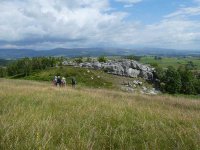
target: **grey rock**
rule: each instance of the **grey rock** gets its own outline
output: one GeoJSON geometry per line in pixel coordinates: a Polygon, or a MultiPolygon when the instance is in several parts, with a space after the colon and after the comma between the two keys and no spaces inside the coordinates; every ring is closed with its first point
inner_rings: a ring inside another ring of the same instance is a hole
{"type": "Polygon", "coordinates": [[[121,87],[121,89],[122,91],[131,92],[131,93],[134,92],[134,89],[130,87],[121,87]]]}
{"type": "Polygon", "coordinates": [[[94,62],[92,65],[94,69],[101,69],[102,68],[102,64],[98,62],[94,62]]]}
{"type": "Polygon", "coordinates": [[[138,62],[134,61],[131,61],[130,66],[131,68],[136,69],[137,69],[138,62]]]}
{"type": "Polygon", "coordinates": [[[136,85],[142,85],[143,83],[137,80],[135,80],[132,82],[136,85]]]}
{"type": "Polygon", "coordinates": [[[93,68],[92,64],[87,62],[85,63],[81,63],[81,67],[88,68],[93,68]]]}
{"type": "Polygon", "coordinates": [[[140,73],[140,77],[141,77],[147,80],[152,80],[153,78],[153,73],[148,71],[143,71],[143,69],[140,73]]]}
{"type": "Polygon", "coordinates": [[[93,62],[87,62],[78,64],[78,65],[71,62],[64,61],[63,64],[64,65],[68,65],[77,66],[85,68],[98,69],[103,69],[108,73],[116,75],[130,77],[135,78],[140,77],[147,80],[152,80],[153,78],[153,74],[154,68],[149,67],[149,66],[138,63],[137,61],[127,60],[121,59],[123,60],[113,61],[109,60],[107,63],[97,62],[99,61],[93,62]]]}
{"type": "Polygon", "coordinates": [[[140,71],[135,69],[129,68],[127,74],[129,77],[137,78],[139,76],[140,72],[140,71]]]}
{"type": "Polygon", "coordinates": [[[156,95],[160,93],[159,91],[158,91],[154,88],[153,88],[146,93],[146,94],[151,95],[156,95]]]}

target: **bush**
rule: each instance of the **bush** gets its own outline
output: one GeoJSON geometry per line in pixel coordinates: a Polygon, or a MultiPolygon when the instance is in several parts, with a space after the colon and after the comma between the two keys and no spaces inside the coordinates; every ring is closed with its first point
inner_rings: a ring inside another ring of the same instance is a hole
{"type": "Polygon", "coordinates": [[[107,58],[105,56],[101,56],[99,57],[98,58],[99,63],[100,62],[105,62],[103,63],[107,62],[107,58]]]}
{"type": "Polygon", "coordinates": [[[196,94],[200,94],[200,79],[195,79],[194,83],[194,87],[196,92],[196,94]]]}
{"type": "Polygon", "coordinates": [[[155,56],[154,59],[157,60],[162,60],[162,57],[158,56],[155,56]]]}
{"type": "Polygon", "coordinates": [[[2,67],[0,67],[0,77],[3,78],[1,77],[6,77],[7,75],[7,69],[2,67]]]}
{"type": "Polygon", "coordinates": [[[165,83],[164,81],[165,85],[165,91],[171,94],[175,94],[180,93],[181,89],[181,77],[178,71],[173,67],[168,67],[168,71],[167,69],[164,79],[165,83]]]}
{"type": "Polygon", "coordinates": [[[87,57],[87,61],[86,59],[87,62],[92,62],[92,58],[91,57],[87,57]]]}
{"type": "Polygon", "coordinates": [[[188,62],[185,66],[186,69],[191,70],[195,70],[197,66],[191,61],[188,61],[188,62]]]}
{"type": "Polygon", "coordinates": [[[151,66],[155,67],[155,70],[153,74],[154,78],[154,83],[155,87],[159,89],[164,92],[164,88],[163,88],[165,84],[163,82],[162,84],[165,74],[165,72],[163,68],[157,65],[159,64],[155,63],[157,64],[151,66]]]}
{"type": "Polygon", "coordinates": [[[194,94],[196,93],[194,83],[195,76],[194,75],[192,72],[186,69],[180,69],[178,70],[181,77],[181,82],[182,84],[181,89],[181,93],[184,94],[194,94]]]}
{"type": "Polygon", "coordinates": [[[83,58],[81,57],[78,58],[77,59],[76,57],[75,62],[81,64],[79,63],[83,63],[83,58]]]}

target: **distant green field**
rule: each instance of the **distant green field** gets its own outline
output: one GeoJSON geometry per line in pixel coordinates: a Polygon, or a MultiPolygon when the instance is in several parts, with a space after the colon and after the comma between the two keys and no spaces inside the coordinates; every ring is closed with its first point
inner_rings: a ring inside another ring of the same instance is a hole
{"type": "Polygon", "coordinates": [[[162,67],[174,66],[174,67],[178,68],[179,66],[183,66],[187,64],[190,61],[194,63],[195,66],[196,64],[196,69],[198,69],[199,71],[200,67],[200,58],[194,57],[183,58],[173,57],[164,57],[160,60],[155,60],[153,56],[144,56],[146,57],[142,57],[140,61],[142,63],[148,64],[152,64],[156,63],[162,67]]]}

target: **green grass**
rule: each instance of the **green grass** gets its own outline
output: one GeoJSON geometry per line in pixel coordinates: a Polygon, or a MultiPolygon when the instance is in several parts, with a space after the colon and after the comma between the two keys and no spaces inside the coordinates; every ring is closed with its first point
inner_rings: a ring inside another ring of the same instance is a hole
{"type": "Polygon", "coordinates": [[[113,87],[113,83],[107,79],[107,77],[108,75],[102,71],[98,71],[89,69],[79,68],[72,67],[66,66],[68,67],[55,68],[51,68],[37,72],[34,73],[29,76],[23,78],[23,79],[41,81],[52,81],[55,75],[59,75],[62,77],[66,77],[67,84],[71,84],[71,78],[74,77],[75,77],[79,86],[84,86],[96,88],[111,88],[113,87]]]}
{"type": "Polygon", "coordinates": [[[183,66],[187,64],[190,61],[192,61],[196,66],[199,71],[200,69],[200,59],[196,57],[179,58],[177,57],[164,57],[160,60],[155,60],[153,56],[145,56],[147,57],[142,57],[140,61],[141,63],[150,64],[156,63],[162,67],[174,66],[174,67],[178,68],[179,66],[183,66]]]}
{"type": "Polygon", "coordinates": [[[136,95],[110,90],[81,89],[61,88],[57,88],[53,87],[49,84],[30,81],[16,80],[10,80],[0,79],[0,149],[5,150],[13,149],[17,150],[26,149],[96,149],[169,149],[178,149],[182,150],[191,149],[200,149],[200,102],[199,100],[167,96],[154,96],[136,95]]]}
{"type": "MultiPolygon", "coordinates": [[[[103,70],[99,70],[89,69],[75,67],[65,66],[67,67],[51,68],[45,70],[39,71],[38,71],[26,77],[22,76],[24,75],[18,75],[10,78],[15,79],[21,79],[39,81],[43,81],[52,82],[53,79],[55,75],[59,75],[62,77],[66,77],[67,84],[71,84],[71,78],[74,77],[76,78],[78,87],[100,88],[113,89],[121,89],[121,88],[123,81],[131,81],[135,80],[134,78],[130,78],[118,76],[113,75],[105,73],[103,70]]],[[[144,84],[145,86],[150,87],[151,87],[151,85],[147,83],[142,79],[138,79],[136,80],[141,80],[144,84]]]]}

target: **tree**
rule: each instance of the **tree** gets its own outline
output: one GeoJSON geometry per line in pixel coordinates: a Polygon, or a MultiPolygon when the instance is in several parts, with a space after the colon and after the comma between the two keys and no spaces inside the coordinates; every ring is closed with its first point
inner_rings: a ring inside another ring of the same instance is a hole
{"type": "Polygon", "coordinates": [[[28,58],[24,58],[22,62],[23,62],[24,69],[23,72],[25,76],[31,75],[30,74],[32,70],[32,63],[30,59],[28,58]]]}
{"type": "Polygon", "coordinates": [[[194,83],[194,87],[196,92],[196,94],[200,94],[200,79],[195,79],[194,83]]]}
{"type": "Polygon", "coordinates": [[[154,83],[155,87],[160,89],[160,90],[164,92],[165,91],[164,87],[165,83],[164,85],[163,81],[165,77],[165,73],[166,73],[164,69],[161,67],[157,65],[154,65],[155,69],[154,76],[154,80],[155,78],[154,83]]]}
{"type": "Polygon", "coordinates": [[[0,78],[8,76],[7,75],[7,69],[3,67],[0,67],[0,78]]]}
{"type": "Polygon", "coordinates": [[[193,70],[196,69],[196,65],[191,61],[187,61],[189,62],[185,65],[185,68],[189,70],[193,70]]]}
{"type": "Polygon", "coordinates": [[[167,70],[164,78],[165,88],[166,92],[170,93],[171,94],[176,94],[180,92],[181,88],[181,77],[179,73],[175,68],[170,66],[167,70]]]}
{"type": "Polygon", "coordinates": [[[162,58],[163,57],[155,56],[154,59],[157,60],[161,60],[162,58]]]}
{"type": "Polygon", "coordinates": [[[50,67],[54,67],[56,65],[57,61],[61,62],[59,58],[47,57],[38,57],[34,58],[26,58],[20,59],[14,62],[8,66],[7,71],[9,76],[13,76],[18,75],[26,76],[30,75],[33,71],[43,70],[50,67]]]}
{"type": "Polygon", "coordinates": [[[101,56],[99,57],[98,58],[99,63],[100,62],[105,62],[103,63],[107,62],[107,60],[105,56],[101,56]]]}
{"type": "Polygon", "coordinates": [[[83,63],[83,58],[81,57],[78,58],[77,59],[76,57],[75,62],[79,64],[82,63],[83,63]]]}
{"type": "Polygon", "coordinates": [[[18,72],[17,62],[12,62],[14,63],[9,64],[7,68],[8,77],[9,76],[13,76],[19,73],[18,72]]]}
{"type": "Polygon", "coordinates": [[[87,62],[92,62],[92,58],[91,57],[87,57],[87,61],[86,59],[87,62]]]}
{"type": "Polygon", "coordinates": [[[181,82],[182,84],[181,89],[181,93],[186,94],[194,94],[196,93],[194,83],[195,77],[193,73],[187,69],[179,68],[178,70],[181,77],[181,82]]]}

